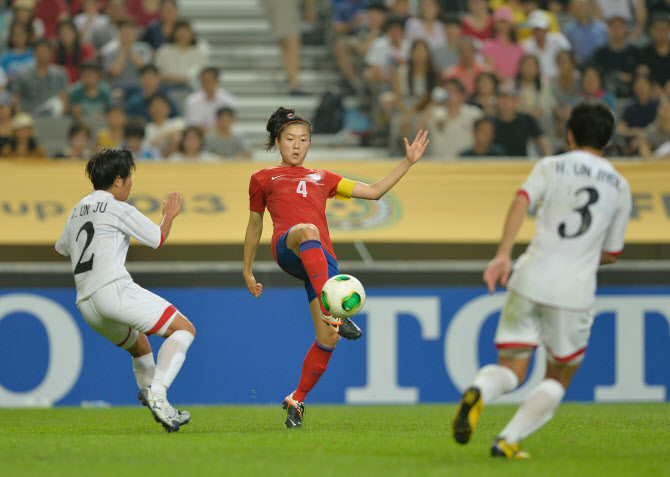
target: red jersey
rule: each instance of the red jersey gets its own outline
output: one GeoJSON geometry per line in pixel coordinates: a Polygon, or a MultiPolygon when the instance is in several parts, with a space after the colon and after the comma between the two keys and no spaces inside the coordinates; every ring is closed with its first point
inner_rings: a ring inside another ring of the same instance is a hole
{"type": "Polygon", "coordinates": [[[300,223],[310,223],[316,226],[320,234],[320,240],[324,249],[336,258],[329,235],[325,211],[327,199],[337,196],[346,200],[350,199],[354,183],[326,170],[307,169],[303,167],[284,167],[278,166],[259,170],[251,176],[249,188],[250,210],[262,214],[267,206],[273,222],[272,250],[276,260],[276,244],[280,236],[293,226],[300,223]]]}

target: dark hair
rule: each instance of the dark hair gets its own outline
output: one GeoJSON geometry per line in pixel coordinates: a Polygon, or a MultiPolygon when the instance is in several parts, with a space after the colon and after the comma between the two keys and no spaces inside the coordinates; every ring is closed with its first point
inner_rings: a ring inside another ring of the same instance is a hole
{"type": "Polygon", "coordinates": [[[390,27],[394,26],[400,26],[404,31],[406,20],[405,18],[394,14],[391,14],[387,16],[383,31],[387,32],[390,27]]]}
{"type": "Polygon", "coordinates": [[[534,82],[535,89],[539,92],[541,89],[541,66],[539,60],[536,55],[530,54],[525,54],[520,58],[519,63],[518,71],[516,79],[516,85],[517,89],[520,89],[522,81],[521,64],[530,59],[534,60],[537,68],[537,74],[533,82],[534,82]]]}
{"type": "Polygon", "coordinates": [[[145,136],[145,127],[143,121],[138,119],[131,119],[125,124],[124,129],[124,137],[127,141],[128,138],[139,138],[143,139],[145,136]]]}
{"type": "Polygon", "coordinates": [[[91,181],[95,190],[106,190],[112,187],[114,180],[118,177],[125,181],[135,168],[135,163],[131,152],[126,149],[100,149],[88,162],[86,166],[86,175],[91,181]]]}
{"type": "Polygon", "coordinates": [[[183,131],[181,139],[178,148],[180,152],[185,153],[185,140],[187,136],[190,132],[195,132],[199,138],[201,143],[199,151],[202,151],[204,147],[204,132],[200,127],[196,126],[189,126],[183,131]]]}
{"type": "Polygon", "coordinates": [[[476,76],[475,81],[475,96],[479,91],[479,87],[480,81],[484,78],[490,78],[494,85],[494,94],[498,91],[499,81],[496,75],[490,72],[481,72],[476,76]]]}
{"type": "Polygon", "coordinates": [[[170,108],[171,110],[171,103],[167,95],[161,92],[157,92],[150,97],[147,104],[150,106],[154,101],[155,100],[161,100],[165,102],[170,108]]]}
{"type": "Polygon", "coordinates": [[[125,114],[126,113],[124,108],[122,105],[116,104],[112,104],[105,109],[105,115],[106,115],[113,111],[119,111],[125,114]]]}
{"type": "Polygon", "coordinates": [[[148,64],[143,65],[138,71],[140,77],[146,74],[147,73],[151,72],[157,75],[159,75],[159,71],[156,65],[152,63],[148,63],[148,64]]]}
{"type": "Polygon", "coordinates": [[[464,85],[461,81],[456,78],[451,77],[453,78],[449,78],[444,81],[443,86],[446,90],[447,85],[452,85],[456,87],[462,95],[466,93],[466,89],[464,85]]]}
{"type": "Polygon", "coordinates": [[[35,37],[33,27],[31,23],[23,22],[18,20],[14,20],[11,24],[9,29],[9,33],[7,39],[7,48],[11,50],[11,49],[15,49],[16,45],[14,43],[12,39],[13,33],[15,28],[22,28],[27,37],[27,46],[30,47],[35,37]]]}
{"type": "Polygon", "coordinates": [[[125,18],[121,20],[120,20],[117,25],[118,30],[122,29],[124,27],[131,27],[136,29],[137,25],[136,21],[132,18],[125,18]]]}
{"type": "Polygon", "coordinates": [[[220,71],[219,68],[212,66],[207,66],[202,69],[199,76],[202,79],[203,76],[208,73],[211,73],[218,79],[220,75],[220,71]]]}
{"type": "Polygon", "coordinates": [[[218,118],[224,114],[228,114],[233,117],[236,115],[235,110],[229,107],[220,107],[216,112],[216,114],[217,118],[218,118]]]}
{"type": "Polygon", "coordinates": [[[490,123],[494,128],[495,130],[495,123],[493,118],[489,117],[482,117],[478,119],[473,123],[473,131],[477,130],[481,124],[486,123],[490,123]]]}
{"type": "Polygon", "coordinates": [[[604,149],[612,135],[615,121],[614,116],[610,108],[603,101],[580,101],[572,110],[567,123],[567,129],[572,132],[576,143],[578,147],[590,147],[599,150],[604,149]]]}
{"type": "Polygon", "coordinates": [[[99,61],[91,60],[93,61],[87,61],[81,64],[81,70],[82,74],[85,70],[91,70],[100,73],[102,73],[102,67],[99,61]]]}
{"type": "Polygon", "coordinates": [[[302,123],[308,127],[311,140],[312,125],[308,120],[295,114],[295,109],[287,109],[283,107],[279,107],[271,116],[268,121],[266,128],[268,134],[268,138],[265,145],[268,151],[272,150],[276,144],[276,139],[280,138],[281,129],[286,125],[293,122],[297,122],[302,123]]]}
{"type": "Polygon", "coordinates": [[[81,61],[81,51],[79,35],[76,27],[72,20],[68,19],[64,19],[59,22],[58,27],[58,40],[56,46],[56,63],[62,65],[66,65],[68,61],[67,56],[68,51],[60,39],[60,33],[63,28],[69,27],[73,29],[74,33],[74,42],[72,46],[72,64],[79,65],[81,61]]]}
{"type": "Polygon", "coordinates": [[[172,4],[176,7],[178,7],[178,3],[177,0],[161,0],[161,7],[165,5],[166,4],[170,3],[172,4]]]}
{"type": "Polygon", "coordinates": [[[68,130],[68,140],[80,133],[84,132],[90,139],[91,133],[91,129],[87,124],[79,122],[75,122],[68,130]]]}
{"type": "Polygon", "coordinates": [[[53,49],[52,44],[48,39],[44,38],[39,38],[33,45],[33,50],[35,50],[40,47],[45,47],[49,49],[50,51],[53,49]]]}
{"type": "Polygon", "coordinates": [[[411,46],[408,62],[407,80],[408,82],[409,89],[413,94],[414,86],[414,70],[416,66],[411,58],[411,54],[414,50],[414,48],[420,44],[424,46],[427,52],[428,56],[427,60],[428,64],[427,79],[427,91],[430,92],[437,84],[439,80],[439,73],[435,67],[434,64],[431,51],[429,45],[425,40],[420,39],[413,42],[411,46]]]}
{"type": "Polygon", "coordinates": [[[585,74],[587,70],[591,70],[595,72],[599,79],[602,88],[604,84],[604,79],[603,70],[598,64],[594,63],[590,63],[585,65],[582,69],[581,74],[582,72],[581,80],[583,81],[585,74]]]}
{"type": "Polygon", "coordinates": [[[574,68],[575,67],[577,66],[577,61],[574,52],[571,50],[561,50],[556,53],[555,59],[558,59],[559,55],[566,54],[571,61],[574,68]]]}
{"type": "Polygon", "coordinates": [[[172,44],[176,43],[176,33],[178,29],[185,27],[189,29],[192,35],[191,44],[193,46],[197,45],[198,41],[197,36],[191,25],[190,21],[183,19],[179,19],[175,24],[173,28],[171,33],[168,38],[168,43],[172,44]]]}

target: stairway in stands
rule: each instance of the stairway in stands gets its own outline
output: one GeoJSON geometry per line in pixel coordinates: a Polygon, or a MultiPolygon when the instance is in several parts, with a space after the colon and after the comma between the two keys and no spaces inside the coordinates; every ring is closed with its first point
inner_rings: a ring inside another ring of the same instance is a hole
{"type": "MultiPolygon", "coordinates": [[[[265,126],[270,113],[280,106],[296,108],[298,113],[311,117],[318,104],[321,94],[330,86],[338,83],[338,75],[327,47],[315,32],[303,32],[303,39],[300,80],[302,89],[310,94],[306,96],[289,96],[285,76],[282,69],[280,49],[258,0],[185,0],[180,3],[181,15],[191,20],[196,32],[211,44],[211,62],[222,69],[222,86],[235,95],[239,101],[236,131],[244,136],[256,151],[265,140],[265,126]]],[[[327,146],[333,141],[331,136],[314,136],[311,156],[324,157],[335,156],[327,146]]],[[[354,157],[379,157],[381,151],[353,148],[347,148],[347,155],[354,157]]],[[[262,159],[265,154],[258,152],[255,157],[262,159]]]]}

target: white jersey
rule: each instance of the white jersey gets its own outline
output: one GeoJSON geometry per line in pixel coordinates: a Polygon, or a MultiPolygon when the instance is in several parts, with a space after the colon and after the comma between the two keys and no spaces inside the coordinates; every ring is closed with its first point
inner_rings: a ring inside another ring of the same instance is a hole
{"type": "Polygon", "coordinates": [[[131,236],[147,246],[158,248],[163,240],[160,227],[141,213],[134,207],[115,199],[113,195],[105,191],[96,190],[84,198],[72,209],[61,236],[55,246],[56,252],[65,256],[70,256],[77,290],[77,303],[88,298],[100,288],[116,280],[130,276],[124,266],[131,236]]]}
{"type": "Polygon", "coordinates": [[[517,261],[508,285],[512,291],[537,303],[560,308],[577,310],[590,308],[595,301],[596,277],[602,251],[617,254],[623,250],[625,232],[632,206],[630,188],[624,177],[607,161],[600,157],[584,151],[579,150],[547,158],[538,162],[519,191],[529,197],[531,211],[537,207],[536,233],[527,249],[517,261]]]}

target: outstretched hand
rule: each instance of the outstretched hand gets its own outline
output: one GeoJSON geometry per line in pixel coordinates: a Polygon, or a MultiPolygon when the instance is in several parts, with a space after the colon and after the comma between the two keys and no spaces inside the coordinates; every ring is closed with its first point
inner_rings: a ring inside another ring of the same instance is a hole
{"type": "Polygon", "coordinates": [[[428,138],[427,140],[428,131],[419,130],[414,140],[411,145],[410,145],[406,137],[404,139],[406,150],[406,156],[409,161],[414,164],[420,159],[424,152],[429,142],[428,138]]]}
{"type": "Polygon", "coordinates": [[[167,200],[163,200],[163,214],[169,218],[173,219],[178,215],[181,210],[183,198],[178,192],[171,192],[169,195],[167,200]]]}

